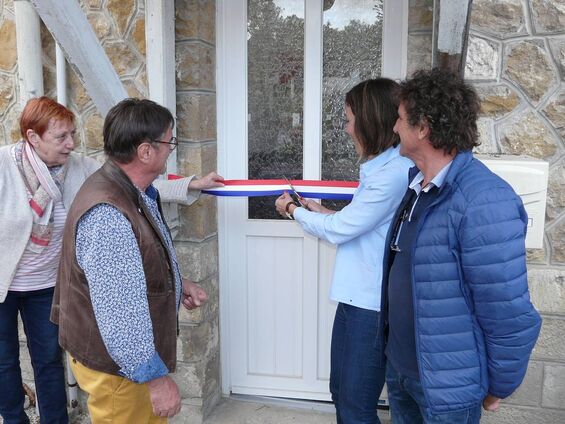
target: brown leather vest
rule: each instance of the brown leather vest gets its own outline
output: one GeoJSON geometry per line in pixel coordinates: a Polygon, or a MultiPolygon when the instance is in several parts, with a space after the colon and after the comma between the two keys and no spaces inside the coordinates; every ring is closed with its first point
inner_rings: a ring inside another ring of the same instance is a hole
{"type": "Polygon", "coordinates": [[[61,346],[80,362],[91,369],[117,375],[119,367],[110,357],[104,344],[95,318],[90,297],[87,279],[77,262],[75,238],[77,225],[81,217],[96,204],[104,203],[112,205],[119,209],[130,222],[140,249],[147,287],[147,295],[156,351],[171,373],[176,369],[177,311],[172,261],[167,252],[164,239],[139,193],[126,174],[111,161],[107,161],[104,166],[89,177],[79,191],[68,212],[64,233],[61,257],[51,317],[52,321],[59,325],[59,341],[61,346]]]}

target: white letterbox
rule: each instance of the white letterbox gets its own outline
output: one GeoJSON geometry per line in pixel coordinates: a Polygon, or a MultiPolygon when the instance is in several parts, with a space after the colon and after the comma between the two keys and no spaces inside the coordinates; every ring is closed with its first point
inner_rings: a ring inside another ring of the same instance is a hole
{"type": "Polygon", "coordinates": [[[497,155],[475,155],[476,158],[480,160],[491,170],[510,184],[517,194],[521,197],[528,215],[528,224],[526,240],[526,248],[542,248],[543,244],[545,213],[548,179],[548,170],[549,166],[547,162],[525,156],[497,155]]]}

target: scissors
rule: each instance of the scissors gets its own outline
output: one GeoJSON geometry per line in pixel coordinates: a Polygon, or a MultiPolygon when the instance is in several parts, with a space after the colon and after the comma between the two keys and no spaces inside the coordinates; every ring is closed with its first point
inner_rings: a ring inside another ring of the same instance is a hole
{"type": "Polygon", "coordinates": [[[290,181],[287,177],[283,175],[283,177],[290,188],[290,193],[289,193],[294,202],[299,204],[300,206],[304,206],[300,199],[301,196],[299,195],[290,181]]]}

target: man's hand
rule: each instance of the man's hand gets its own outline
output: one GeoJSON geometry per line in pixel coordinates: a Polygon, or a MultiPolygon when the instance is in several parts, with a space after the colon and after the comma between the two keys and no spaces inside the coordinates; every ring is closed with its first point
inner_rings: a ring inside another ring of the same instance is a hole
{"type": "Polygon", "coordinates": [[[489,394],[484,398],[483,402],[483,406],[484,410],[494,412],[498,410],[500,403],[501,399],[496,397],[489,394]]]}
{"type": "Polygon", "coordinates": [[[189,184],[189,189],[199,190],[203,190],[216,187],[220,187],[224,186],[224,178],[215,172],[212,172],[201,178],[197,179],[193,179],[189,184]]]}
{"type": "Polygon", "coordinates": [[[182,295],[182,303],[185,308],[191,310],[196,308],[204,304],[207,300],[207,295],[204,289],[200,286],[193,282],[187,278],[183,278],[182,295]]]}
{"type": "Polygon", "coordinates": [[[150,380],[146,383],[148,387],[154,416],[163,417],[172,417],[179,413],[181,406],[181,397],[177,385],[169,375],[150,380]]]}

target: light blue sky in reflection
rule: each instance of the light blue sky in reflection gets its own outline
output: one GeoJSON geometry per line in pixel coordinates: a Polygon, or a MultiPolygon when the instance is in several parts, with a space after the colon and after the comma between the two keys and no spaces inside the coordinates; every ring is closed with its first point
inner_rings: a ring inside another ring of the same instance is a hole
{"type": "MultiPolygon", "coordinates": [[[[338,29],[342,29],[349,24],[350,21],[356,20],[362,23],[371,25],[377,21],[382,15],[382,0],[336,0],[329,10],[324,11],[324,24],[329,23],[331,27],[338,29]],[[380,14],[375,7],[376,6],[381,10],[380,14]]],[[[301,18],[304,18],[304,7],[305,1],[313,1],[311,0],[273,0],[274,4],[281,8],[283,17],[294,15],[301,18]]]]}

